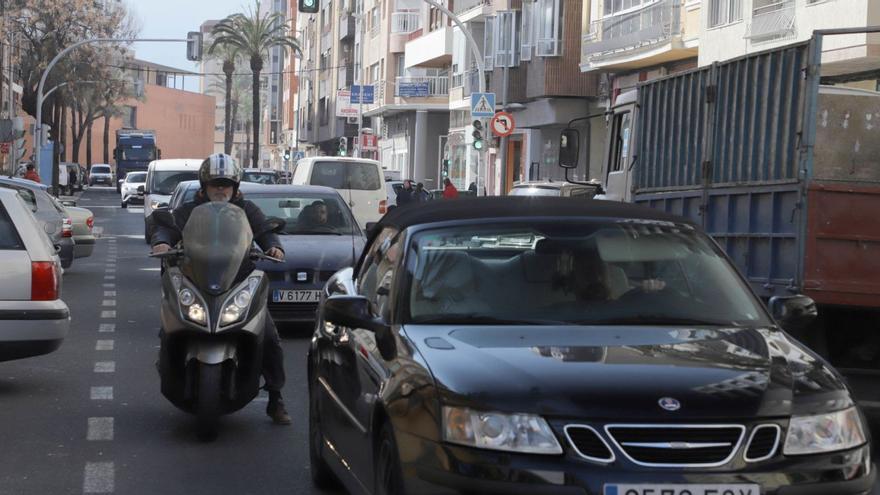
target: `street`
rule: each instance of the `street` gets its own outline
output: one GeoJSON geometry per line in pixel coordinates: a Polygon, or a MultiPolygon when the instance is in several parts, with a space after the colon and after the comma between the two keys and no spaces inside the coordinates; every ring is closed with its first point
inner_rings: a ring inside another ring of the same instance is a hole
{"type": "Polygon", "coordinates": [[[288,427],[274,425],[265,414],[266,393],[238,413],[223,418],[220,437],[213,443],[198,442],[194,432],[194,417],[177,410],[161,395],[156,367],[159,293],[158,262],[147,257],[141,208],[120,209],[118,194],[111,188],[98,187],[87,190],[78,203],[94,212],[96,232],[102,233],[92,257],[80,259],[63,275],[63,298],[70,307],[72,318],[69,336],[57,352],[35,358],[0,363],[0,445],[4,445],[0,465],[0,495],[97,493],[152,494],[298,494],[321,493],[311,488],[308,469],[305,359],[310,328],[281,329],[287,374],[284,396],[294,424],[288,427]]]}

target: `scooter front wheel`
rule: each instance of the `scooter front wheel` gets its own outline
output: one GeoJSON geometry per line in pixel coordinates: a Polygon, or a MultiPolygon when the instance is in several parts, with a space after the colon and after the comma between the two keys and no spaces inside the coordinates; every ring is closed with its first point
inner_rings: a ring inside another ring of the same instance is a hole
{"type": "Polygon", "coordinates": [[[197,371],[197,382],[196,399],[197,433],[200,440],[207,441],[215,440],[219,432],[219,426],[222,385],[222,364],[213,365],[199,364],[197,371]]]}

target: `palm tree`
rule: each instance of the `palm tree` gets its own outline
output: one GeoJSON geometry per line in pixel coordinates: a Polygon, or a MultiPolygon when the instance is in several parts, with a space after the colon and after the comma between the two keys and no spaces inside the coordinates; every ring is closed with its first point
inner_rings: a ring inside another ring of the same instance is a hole
{"type": "Polygon", "coordinates": [[[254,104],[252,110],[253,136],[252,167],[258,167],[260,148],[260,76],[264,63],[264,58],[268,53],[269,49],[278,46],[301,52],[299,41],[288,34],[289,28],[280,13],[268,13],[262,16],[259,12],[259,3],[246,15],[240,13],[231,15],[216,25],[212,31],[213,39],[211,50],[217,45],[226,45],[248,59],[252,73],[252,94],[254,104]]]}
{"type": "Polygon", "coordinates": [[[235,46],[227,44],[219,44],[215,42],[210,45],[208,53],[222,62],[222,70],[225,76],[225,101],[224,122],[225,126],[224,139],[224,153],[230,154],[232,149],[234,132],[233,125],[235,117],[233,114],[235,103],[233,103],[233,82],[236,64],[239,58],[238,51],[235,46]]]}

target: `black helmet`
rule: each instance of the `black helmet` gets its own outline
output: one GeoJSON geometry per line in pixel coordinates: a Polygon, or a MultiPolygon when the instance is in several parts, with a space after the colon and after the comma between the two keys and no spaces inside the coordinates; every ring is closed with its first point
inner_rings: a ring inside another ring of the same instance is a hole
{"type": "Polygon", "coordinates": [[[215,153],[206,158],[202,163],[199,170],[199,180],[203,190],[207,184],[213,181],[224,180],[231,182],[236,192],[241,180],[242,170],[234,159],[229,155],[222,153],[215,153]]]}

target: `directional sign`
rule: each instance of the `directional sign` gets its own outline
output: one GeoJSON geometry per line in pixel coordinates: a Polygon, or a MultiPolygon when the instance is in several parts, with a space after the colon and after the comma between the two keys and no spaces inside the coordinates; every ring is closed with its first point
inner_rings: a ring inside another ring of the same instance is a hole
{"type": "Polygon", "coordinates": [[[513,117],[511,114],[504,112],[500,112],[495,114],[490,123],[491,130],[496,136],[503,137],[511,135],[515,128],[515,122],[513,117]]]}
{"type": "Polygon", "coordinates": [[[429,82],[400,82],[398,85],[398,96],[403,97],[428,97],[430,92],[429,82]]]}
{"type": "Polygon", "coordinates": [[[495,113],[495,93],[471,93],[471,114],[472,118],[487,117],[492,117],[495,113]]]}
{"type": "MultiPolygon", "coordinates": [[[[364,96],[362,104],[374,104],[374,86],[369,85],[367,86],[363,86],[364,90],[363,89],[364,96]]],[[[353,104],[357,104],[361,103],[360,99],[361,89],[361,85],[351,85],[350,102],[353,104]]]]}

